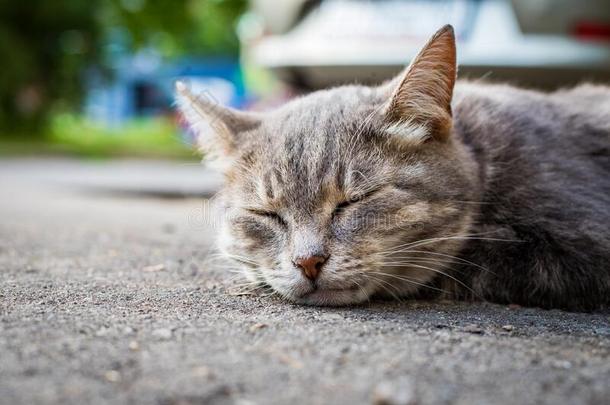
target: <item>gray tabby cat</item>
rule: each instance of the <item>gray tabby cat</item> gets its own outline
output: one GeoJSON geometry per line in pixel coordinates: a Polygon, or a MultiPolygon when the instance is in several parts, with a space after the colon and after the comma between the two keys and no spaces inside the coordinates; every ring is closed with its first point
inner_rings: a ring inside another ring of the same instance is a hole
{"type": "Polygon", "coordinates": [[[225,165],[226,185],[219,198],[225,214],[220,244],[228,259],[238,262],[251,282],[267,286],[286,299],[299,303],[317,305],[344,305],[364,302],[376,295],[426,297],[437,296],[586,311],[606,306],[610,300],[610,87],[587,85],[548,94],[507,86],[476,83],[456,83],[455,39],[451,25],[439,29],[401,76],[378,87],[346,86],[315,92],[267,113],[247,113],[220,107],[206,98],[193,95],[184,83],[177,83],[178,105],[209,155],[225,165]]]}

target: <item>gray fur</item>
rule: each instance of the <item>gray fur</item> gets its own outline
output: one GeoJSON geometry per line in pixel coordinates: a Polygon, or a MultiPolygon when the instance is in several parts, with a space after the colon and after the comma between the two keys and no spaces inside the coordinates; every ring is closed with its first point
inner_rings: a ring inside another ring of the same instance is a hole
{"type": "Polygon", "coordinates": [[[585,85],[572,89],[546,94],[499,85],[485,85],[470,83],[457,87],[455,104],[455,134],[467,146],[479,168],[478,183],[482,189],[477,222],[474,226],[475,232],[489,232],[522,241],[518,243],[470,242],[460,255],[491,269],[496,275],[478,271],[468,272],[467,280],[480,296],[495,302],[573,309],[591,309],[608,304],[610,297],[610,100],[610,88],[602,86],[585,85]]]}

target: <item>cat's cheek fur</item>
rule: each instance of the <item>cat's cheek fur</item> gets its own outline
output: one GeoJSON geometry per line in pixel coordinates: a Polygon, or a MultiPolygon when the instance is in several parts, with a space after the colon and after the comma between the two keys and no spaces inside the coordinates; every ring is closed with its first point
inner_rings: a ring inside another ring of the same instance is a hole
{"type": "Polygon", "coordinates": [[[277,236],[271,228],[251,218],[244,217],[234,214],[223,221],[218,238],[219,250],[228,259],[233,261],[239,265],[248,281],[253,284],[265,284],[265,279],[262,272],[264,268],[273,268],[277,265],[272,259],[277,251],[281,251],[282,247],[282,241],[277,236]]]}
{"type": "MultiPolygon", "coordinates": [[[[226,221],[221,224],[220,231],[217,238],[218,250],[224,257],[231,261],[231,257],[237,252],[242,250],[235,245],[236,239],[231,233],[231,229],[226,221]]],[[[243,275],[249,283],[256,285],[262,283],[262,281],[258,270],[252,266],[249,266],[242,263],[233,262],[239,264],[239,267],[242,271],[243,275]]]]}

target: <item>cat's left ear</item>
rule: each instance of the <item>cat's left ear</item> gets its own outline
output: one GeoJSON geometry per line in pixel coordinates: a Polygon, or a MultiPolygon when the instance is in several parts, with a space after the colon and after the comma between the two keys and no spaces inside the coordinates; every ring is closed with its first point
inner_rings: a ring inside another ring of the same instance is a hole
{"type": "Polygon", "coordinates": [[[451,101],[457,73],[455,40],[454,31],[452,25],[446,25],[434,34],[405,71],[397,78],[388,84],[391,97],[385,113],[385,119],[388,125],[389,132],[403,137],[410,142],[419,143],[429,139],[446,140],[450,135],[452,123],[451,101]]]}
{"type": "Polygon", "coordinates": [[[224,166],[235,156],[237,151],[249,132],[261,124],[261,119],[257,114],[235,110],[221,105],[208,93],[195,94],[184,82],[175,82],[177,107],[186,121],[196,134],[199,147],[206,153],[206,159],[211,159],[224,166]]]}

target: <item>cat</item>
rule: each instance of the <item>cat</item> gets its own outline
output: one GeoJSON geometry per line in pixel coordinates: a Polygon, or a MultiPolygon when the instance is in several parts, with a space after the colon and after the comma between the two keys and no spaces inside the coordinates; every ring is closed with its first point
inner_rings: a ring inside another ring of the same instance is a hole
{"type": "Polygon", "coordinates": [[[345,305],[363,303],[374,297],[439,297],[582,311],[606,307],[610,300],[610,87],[585,84],[574,88],[547,93],[482,82],[456,82],[456,45],[452,26],[440,28],[401,75],[376,87],[349,85],[318,91],[290,101],[273,111],[261,113],[239,111],[217,105],[211,98],[193,94],[185,83],[177,82],[177,104],[186,121],[192,126],[208,156],[223,170],[227,182],[219,197],[224,219],[219,240],[222,252],[241,267],[249,282],[265,286],[292,302],[311,305],[345,305]]]}

